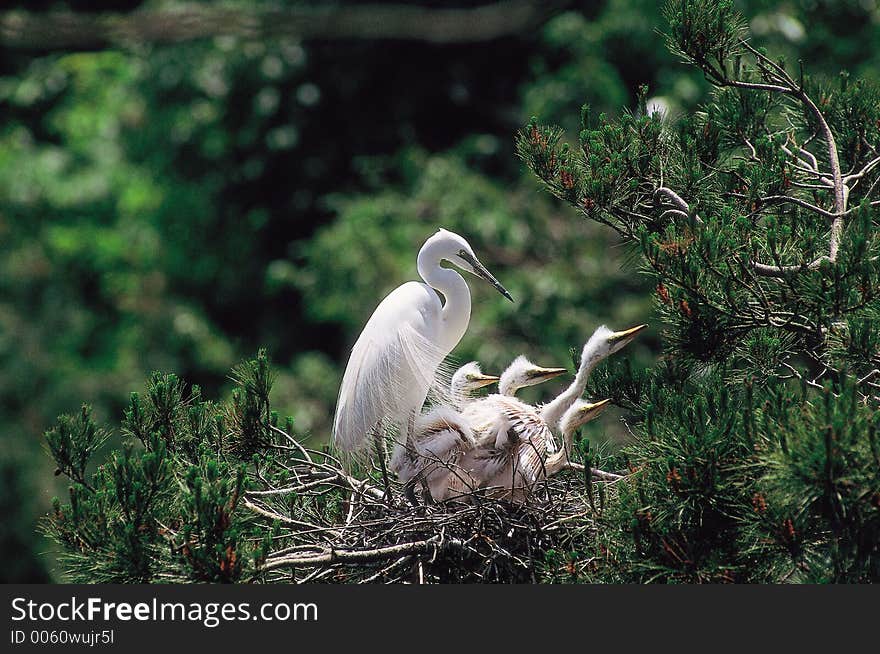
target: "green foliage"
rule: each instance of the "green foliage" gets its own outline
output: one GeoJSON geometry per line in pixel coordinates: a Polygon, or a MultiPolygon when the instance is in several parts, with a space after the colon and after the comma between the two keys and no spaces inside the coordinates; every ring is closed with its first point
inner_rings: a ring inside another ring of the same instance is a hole
{"type": "Polygon", "coordinates": [[[666,4],[665,16],[669,24],[668,44],[671,51],[698,67],[712,80],[722,79],[726,73],[725,68],[737,57],[741,56],[743,52],[741,42],[747,31],[746,23],[740,14],[736,11],[732,0],[697,0],[693,1],[670,2],[666,4]]]}
{"type": "Polygon", "coordinates": [[[551,192],[594,221],[610,226],[639,251],[643,271],[656,283],[655,304],[665,329],[666,361],[653,370],[605,369],[594,374],[592,393],[610,397],[633,414],[635,441],[622,452],[634,473],[615,487],[616,499],[598,527],[594,565],[583,574],[593,580],[692,582],[877,581],[880,568],[876,421],[880,274],[880,106],[875,85],[842,77],[836,86],[814,82],[801,71],[795,75],[746,41],[745,23],[728,2],[670,2],[667,6],[672,50],[701,70],[716,88],[708,102],[690,118],[648,115],[643,88],[638,111],[612,120],[601,114],[594,125],[585,107],[577,147],[564,142],[561,130],[532,121],[518,134],[517,152],[551,192]]]}
{"type": "MultiPolygon", "coordinates": [[[[660,175],[704,218],[738,237],[753,230],[736,211],[722,221],[717,194],[733,173],[708,172],[726,155],[745,156],[738,130],[753,143],[762,161],[773,162],[781,147],[761,131],[787,110],[798,124],[814,125],[800,108],[765,94],[719,88],[687,130],[641,123],[643,110],[625,117],[634,131],[661,129],[652,151],[619,127],[620,107],[636,106],[639,86],[646,84],[677,114],[705,100],[706,83],[699,68],[681,66],[662,45],[660,4],[649,0],[611,0],[557,15],[528,39],[513,39],[506,48],[385,43],[301,43],[291,38],[213,39],[171,45],[37,55],[9,51],[0,75],[0,338],[0,424],[4,437],[0,499],[5,517],[0,553],[25,563],[47,547],[31,537],[52,470],[38,452],[40,436],[55,417],[87,400],[102,419],[126,412],[120,435],[135,442],[134,459],[158,431],[171,459],[198,460],[201,442],[230,458],[259,447],[259,429],[236,442],[222,439],[263,416],[264,400],[240,392],[238,400],[216,405],[171,377],[129,399],[152,369],[172,370],[218,397],[232,363],[262,345],[279,361],[275,400],[318,442],[325,440],[348,344],[385,291],[415,274],[411,253],[439,223],[465,233],[519,301],[514,308],[473,283],[477,303],[469,335],[456,353],[464,360],[476,357],[495,373],[520,351],[550,366],[600,322],[623,326],[644,321],[655,285],[667,341],[696,361],[722,361],[730,351],[741,364],[728,370],[728,382],[773,375],[786,360],[812,375],[822,370],[800,353],[813,337],[770,325],[743,328],[718,310],[723,279],[707,270],[696,279],[697,298],[663,275],[640,277],[621,269],[628,258],[645,262],[635,241],[621,248],[611,232],[589,221],[572,221],[512,165],[508,132],[534,114],[570,132],[572,182],[593,188],[578,154],[578,133],[586,129],[596,148],[588,173],[610,176],[593,191],[615,214],[593,207],[593,218],[627,226],[626,203],[654,186],[630,188],[626,179],[660,175]],[[698,305],[705,286],[717,309],[704,305],[691,322],[680,316],[698,305]],[[586,101],[594,108],[586,125],[580,125],[578,109],[586,101]],[[728,331],[710,329],[720,319],[728,331]]],[[[871,117],[878,104],[874,87],[856,78],[878,79],[880,55],[877,8],[858,0],[788,3],[740,1],[755,39],[792,63],[801,58],[832,81],[806,87],[835,126],[844,171],[868,157],[861,136],[876,145],[871,117]],[[840,65],[853,73],[845,84],[834,78],[840,65]]],[[[814,318],[826,342],[818,358],[867,375],[877,348],[872,312],[814,318]]],[[[827,240],[819,222],[792,209],[773,226],[774,246],[762,236],[733,253],[788,264],[823,254],[827,240]]],[[[769,297],[783,311],[822,313],[825,292],[857,304],[874,283],[872,269],[838,282],[823,274],[789,280],[810,305],[791,307],[792,290],[769,297]]],[[[784,185],[774,166],[746,162],[734,171],[747,182],[743,206],[784,185]]],[[[681,241],[710,238],[651,211],[649,233],[665,256],[681,241]]],[[[847,222],[840,257],[871,258],[870,211],[847,222]]],[[[723,4],[677,3],[671,11],[727,12],[723,4]]],[[[736,281],[731,288],[736,308],[760,302],[736,281]]],[[[642,340],[636,353],[636,369],[646,366],[657,341],[642,340]]],[[[65,447],[72,466],[103,455],[65,447]]],[[[866,195],[872,180],[866,178],[852,191],[851,208],[866,195]]],[[[72,443],[87,423],[75,416],[65,428],[72,443]]],[[[716,34],[719,24],[699,26],[691,14],[690,34],[716,34]]],[[[714,257],[724,275],[740,265],[714,257]]],[[[555,193],[568,194],[557,169],[555,193]]],[[[676,272],[674,256],[657,262],[676,272]]]]}
{"type": "Polygon", "coordinates": [[[240,364],[233,373],[237,386],[225,407],[203,400],[197,388],[186,397],[182,383],[172,375],[154,374],[147,388],[145,402],[134,392],[121,429],[127,438],[124,447],[90,474],[85,473],[105,432],[94,424],[86,407],[78,417],[60,416],[57,426],[46,434],[57,467],[71,479],[68,504],[54,499],[52,512],[43,525],[51,538],[63,548],[62,562],[71,580],[118,583],[125,582],[189,581],[236,582],[263,556],[263,543],[251,545],[265,535],[238,506],[252,479],[250,454],[260,452],[257,461],[271,458],[264,453],[273,441],[271,428],[277,417],[270,413],[268,399],[271,383],[268,358],[261,352],[256,359],[240,364]]]}
{"type": "Polygon", "coordinates": [[[46,441],[51,454],[58,466],[56,474],[64,474],[81,484],[86,484],[86,467],[90,459],[107,439],[107,434],[96,426],[91,417],[91,409],[85,405],[77,416],[62,416],[55,427],[46,433],[46,441]]]}

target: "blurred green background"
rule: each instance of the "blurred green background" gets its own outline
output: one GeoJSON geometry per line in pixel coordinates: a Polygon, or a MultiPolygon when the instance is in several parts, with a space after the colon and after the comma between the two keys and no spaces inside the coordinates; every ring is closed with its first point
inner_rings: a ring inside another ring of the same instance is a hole
{"type": "MultiPolygon", "coordinates": [[[[698,73],[678,63],[663,46],[661,3],[640,0],[537,3],[541,15],[523,25],[507,24],[496,37],[443,43],[414,32],[402,38],[368,38],[353,31],[303,36],[280,29],[243,36],[224,34],[172,43],[143,39],[120,45],[57,46],[37,32],[9,42],[9,26],[47,11],[73,12],[84,32],[97,16],[86,2],[19,2],[0,14],[0,40],[7,39],[0,62],[0,506],[0,552],[5,582],[57,580],[50,553],[35,526],[53,496],[66,492],[41,447],[42,434],[58,415],[90,402],[99,419],[116,423],[130,391],[140,390],[150,370],[174,371],[212,397],[225,393],[230,366],[266,346],[279,373],[273,404],[315,443],[326,441],[346,352],[378,301],[397,284],[415,277],[415,255],[423,240],[441,226],[461,233],[518,301],[510,305],[482,282],[471,280],[475,306],[469,331],[454,353],[460,361],[475,359],[496,374],[519,352],[544,365],[570,365],[569,348],[579,346],[601,321],[620,328],[652,320],[652,293],[610,231],[589,223],[539,190],[513,153],[513,133],[533,115],[563,125],[574,135],[582,102],[611,115],[634,106],[637,85],[649,84],[651,97],[673,114],[694,109],[708,90],[698,73]]],[[[740,1],[756,41],[792,61],[802,57],[812,72],[878,77],[880,69],[880,9],[876,0],[766,2],[740,1]]],[[[160,15],[199,3],[112,0],[101,7],[147,27],[160,15]]],[[[222,2],[202,7],[256,15],[269,8],[289,11],[316,6],[339,13],[366,3],[222,2]]],[[[657,325],[629,351],[636,365],[649,365],[663,354],[657,325]]],[[[596,440],[620,437],[623,431],[611,415],[589,433],[596,440]]],[[[496,5],[463,1],[406,3],[434,9],[496,5]]],[[[523,394],[533,402],[567,382],[558,382],[523,394]]]]}

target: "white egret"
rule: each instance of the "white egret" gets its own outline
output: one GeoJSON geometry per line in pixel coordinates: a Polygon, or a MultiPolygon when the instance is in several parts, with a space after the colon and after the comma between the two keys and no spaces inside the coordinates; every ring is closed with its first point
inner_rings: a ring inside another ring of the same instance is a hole
{"type": "Polygon", "coordinates": [[[389,467],[403,483],[411,485],[418,478],[424,480],[433,499],[438,500],[444,496],[448,487],[447,476],[456,475],[461,460],[476,444],[468,422],[460,413],[466,405],[473,401],[472,394],[477,390],[498,381],[500,393],[511,396],[521,388],[541,383],[566,372],[566,368],[545,368],[534,364],[522,355],[514,360],[499,377],[483,374],[477,362],[470,362],[460,367],[452,376],[451,389],[451,407],[441,406],[423,414],[416,420],[413,438],[405,445],[397,442],[389,467]]]}
{"type": "Polygon", "coordinates": [[[409,493],[415,481],[420,479],[424,481],[433,499],[440,500],[446,487],[445,478],[458,463],[462,455],[475,445],[471,430],[459,412],[465,404],[472,400],[472,393],[499,380],[496,376],[483,374],[477,362],[470,362],[460,367],[453,375],[450,390],[454,407],[440,406],[422,414],[415,420],[413,436],[406,444],[396,442],[389,467],[407,487],[409,493]]]}
{"type": "Polygon", "coordinates": [[[470,319],[471,301],[468,285],[457,271],[439,265],[444,260],[491,283],[501,294],[512,301],[512,297],[479,261],[467,241],[459,235],[441,229],[425,242],[418,254],[417,269],[424,282],[407,282],[390,293],[376,308],[353,347],[340,387],[333,427],[333,442],[344,452],[362,451],[368,443],[368,437],[382,427],[397,427],[400,442],[411,434],[415,417],[419,414],[443,360],[458,343],[465,332],[470,319]],[[446,299],[441,305],[440,294],[446,299]]]}
{"type": "Polygon", "coordinates": [[[559,452],[548,458],[544,465],[548,477],[553,475],[567,467],[569,463],[570,454],[573,450],[573,441],[575,432],[583,425],[597,416],[605,409],[611,401],[607,399],[596,403],[592,403],[578,398],[564,414],[559,423],[559,427],[563,437],[563,447],[559,452]]]}
{"type": "Polygon", "coordinates": [[[564,448],[544,459],[538,461],[533,453],[539,449],[520,440],[515,446],[519,451],[508,456],[508,470],[501,470],[496,477],[485,482],[485,487],[505,487],[511,490],[511,499],[522,498],[534,485],[537,481],[552,476],[561,470],[568,464],[569,454],[572,450],[574,433],[582,425],[598,416],[611,402],[607,399],[594,403],[577,400],[564,415],[560,425],[563,430],[564,448]],[[518,477],[523,482],[520,487],[511,484],[511,480],[515,481],[518,477]]]}
{"type": "Polygon", "coordinates": [[[532,415],[526,420],[522,415],[517,418],[513,432],[523,430],[523,434],[513,434],[504,447],[476,446],[462,456],[459,463],[460,473],[449,477],[444,497],[451,498],[463,495],[477,488],[485,488],[492,497],[519,502],[525,501],[539,481],[550,477],[567,467],[573,444],[573,435],[577,428],[596,417],[606,408],[610,401],[606,399],[595,403],[577,400],[564,415],[561,425],[565,439],[565,447],[548,457],[545,442],[547,431],[538,421],[539,417],[532,415]]]}
{"type": "Polygon", "coordinates": [[[456,479],[450,478],[450,493],[455,494],[499,484],[506,489],[503,496],[513,500],[521,500],[536,482],[546,474],[544,470],[549,444],[553,442],[552,425],[557,425],[564,412],[583,394],[589,374],[600,361],[627,345],[647,325],[642,325],[615,333],[603,325],[597,328],[582,350],[580,364],[574,380],[556,399],[538,409],[513,398],[497,394],[469,403],[461,413],[473,432],[477,446],[462,458],[460,465],[464,473],[456,479]]]}
{"type": "Polygon", "coordinates": [[[413,436],[404,444],[397,442],[388,467],[404,485],[406,496],[415,504],[413,490],[416,482],[423,481],[434,500],[438,500],[443,497],[447,484],[446,479],[465,453],[471,451],[475,445],[473,435],[466,421],[462,420],[460,413],[447,406],[440,406],[415,418],[413,436]]]}
{"type": "MultiPolygon", "coordinates": [[[[514,397],[517,391],[522,388],[542,383],[567,372],[567,368],[545,368],[534,364],[523,355],[520,355],[503,371],[499,380],[499,394],[508,397],[514,397]]],[[[557,446],[551,432],[547,440],[546,447],[548,453],[555,452],[557,446]]]]}
{"type": "Polygon", "coordinates": [[[487,488],[491,496],[517,501],[522,500],[535,483],[543,476],[543,465],[547,455],[547,443],[552,434],[535,409],[515,399],[499,395],[494,405],[502,411],[490,427],[498,432],[475,435],[477,444],[462,456],[457,469],[448,476],[448,487],[444,497],[449,498],[459,496],[478,489],[487,488]]]}
{"type": "Polygon", "coordinates": [[[614,332],[603,325],[597,328],[583,347],[578,370],[574,379],[568,388],[561,393],[553,400],[540,408],[540,415],[547,425],[557,425],[565,412],[583,393],[589,376],[592,371],[602,360],[626,346],[642,331],[648,326],[643,324],[620,332],[614,332]]]}
{"type": "Polygon", "coordinates": [[[472,361],[463,365],[453,374],[450,385],[451,401],[454,407],[459,410],[463,408],[464,404],[473,399],[472,394],[479,389],[500,381],[500,377],[483,374],[477,361],[472,361]]]}
{"type": "Polygon", "coordinates": [[[500,375],[498,390],[499,394],[511,397],[515,396],[516,392],[522,388],[542,383],[567,372],[567,368],[545,368],[532,363],[524,356],[520,354],[500,375]]]}

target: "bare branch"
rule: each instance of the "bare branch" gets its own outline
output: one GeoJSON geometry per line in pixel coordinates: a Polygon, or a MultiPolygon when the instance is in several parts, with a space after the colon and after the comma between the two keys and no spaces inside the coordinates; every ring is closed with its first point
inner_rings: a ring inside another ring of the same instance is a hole
{"type": "MultiPolygon", "coordinates": [[[[684,213],[685,217],[690,216],[690,205],[673,190],[667,187],[661,186],[654,191],[655,202],[658,198],[663,197],[669,200],[679,211],[684,213]]],[[[696,214],[694,216],[695,221],[699,224],[703,223],[702,219],[696,214]]]]}
{"type": "MultiPolygon", "coordinates": [[[[880,206],[880,200],[876,200],[868,203],[867,202],[867,206],[872,207],[880,206]]],[[[850,215],[860,208],[857,206],[846,211],[843,215],[844,216],[850,215]]]]}
{"type": "Polygon", "coordinates": [[[799,198],[785,195],[774,195],[760,198],[762,204],[791,203],[816,213],[830,219],[836,218],[837,214],[833,213],[799,198]]]}
{"type": "Polygon", "coordinates": [[[438,43],[482,42],[526,32],[543,22],[566,3],[559,2],[543,3],[531,0],[501,0],[491,4],[465,9],[441,9],[403,4],[344,5],[238,9],[213,6],[192,6],[172,11],[138,11],[130,13],[94,13],[9,11],[0,14],[0,47],[34,50],[91,49],[139,43],[172,43],[224,35],[255,39],[288,36],[304,40],[367,39],[392,39],[438,43]]]}
{"type": "Polygon", "coordinates": [[[806,271],[818,269],[824,261],[830,261],[830,257],[824,255],[807,264],[801,265],[796,265],[778,266],[765,264],[753,261],[750,264],[757,275],[768,277],[782,277],[786,275],[805,272],[806,271]]]}
{"type": "MultiPolygon", "coordinates": [[[[794,97],[809,110],[819,125],[819,129],[826,143],[832,185],[834,192],[834,210],[831,215],[832,221],[829,242],[829,259],[836,262],[843,225],[843,218],[846,212],[847,190],[842,175],[836,143],[832,132],[822,112],[801,86],[794,81],[784,68],[761,53],[744,40],[740,40],[740,44],[752,54],[765,71],[778,83],[774,84],[747,82],[741,80],[723,79],[718,82],[722,85],[748,89],[775,92],[794,97]]],[[[780,267],[776,267],[775,273],[785,274],[780,267]]],[[[811,166],[817,172],[817,162],[811,166]]]]}
{"type": "Polygon", "coordinates": [[[844,178],[844,183],[848,184],[853,181],[860,180],[863,176],[867,174],[874,168],[880,164],[880,156],[876,157],[876,158],[869,162],[857,173],[849,175],[844,178]]]}
{"type": "Polygon", "coordinates": [[[428,553],[441,546],[448,548],[464,548],[464,542],[458,539],[447,539],[441,543],[439,535],[430,539],[377,548],[360,550],[327,548],[318,553],[298,556],[284,556],[268,559],[262,567],[261,571],[294,566],[308,566],[338,563],[366,563],[398,558],[404,555],[409,556],[428,553]]]}

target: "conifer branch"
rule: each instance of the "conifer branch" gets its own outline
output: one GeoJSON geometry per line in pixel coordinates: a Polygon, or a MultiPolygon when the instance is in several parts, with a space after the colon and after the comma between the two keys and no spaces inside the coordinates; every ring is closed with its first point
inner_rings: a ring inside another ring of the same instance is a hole
{"type": "Polygon", "coordinates": [[[849,184],[850,182],[859,180],[880,164],[880,155],[874,159],[870,161],[857,173],[847,175],[844,179],[844,184],[849,184]]]}

